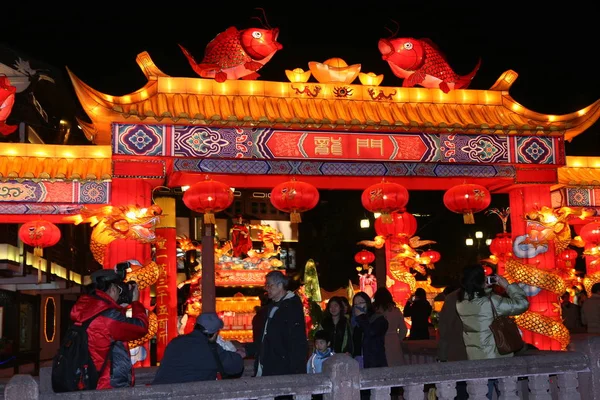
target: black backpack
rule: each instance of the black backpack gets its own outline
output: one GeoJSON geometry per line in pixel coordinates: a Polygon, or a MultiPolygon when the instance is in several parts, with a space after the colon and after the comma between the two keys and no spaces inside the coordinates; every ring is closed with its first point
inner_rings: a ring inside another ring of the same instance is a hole
{"type": "Polygon", "coordinates": [[[59,349],[53,360],[51,376],[52,386],[54,392],[66,392],[96,389],[99,377],[104,369],[112,353],[112,348],[115,342],[113,341],[109,349],[108,355],[104,362],[99,372],[96,368],[89,353],[87,329],[95,317],[86,321],[81,325],[73,325],[68,329],[59,349]]]}

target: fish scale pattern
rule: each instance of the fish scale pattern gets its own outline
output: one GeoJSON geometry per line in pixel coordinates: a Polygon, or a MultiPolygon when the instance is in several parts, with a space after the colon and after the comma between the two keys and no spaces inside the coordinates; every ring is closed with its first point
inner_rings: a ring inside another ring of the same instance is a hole
{"type": "Polygon", "coordinates": [[[245,63],[251,61],[251,59],[243,48],[240,39],[240,35],[239,31],[234,33],[228,33],[219,35],[207,46],[204,58],[202,63],[217,64],[223,69],[234,67],[245,63]]]}
{"type": "Polygon", "coordinates": [[[422,71],[429,75],[434,76],[447,82],[455,82],[461,77],[454,72],[442,55],[434,48],[430,45],[423,42],[422,44],[425,50],[425,60],[422,71]]]}

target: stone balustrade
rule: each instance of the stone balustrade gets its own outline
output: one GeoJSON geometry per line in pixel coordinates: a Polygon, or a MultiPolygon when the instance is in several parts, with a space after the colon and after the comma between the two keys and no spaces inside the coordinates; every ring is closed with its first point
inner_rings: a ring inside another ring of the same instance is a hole
{"type": "Polygon", "coordinates": [[[323,374],[279,376],[255,378],[245,376],[239,379],[154,386],[149,385],[155,372],[155,368],[136,370],[137,382],[136,387],[118,389],[56,394],[52,392],[50,385],[50,370],[43,367],[38,380],[29,375],[15,375],[5,387],[5,400],[42,400],[81,399],[89,400],[148,399],[209,399],[213,400],[246,399],[273,399],[277,396],[290,395],[299,400],[310,400],[313,394],[322,394],[325,400],[341,399],[360,400],[360,390],[371,390],[371,400],[390,399],[390,387],[401,387],[404,400],[423,400],[434,394],[441,400],[453,399],[456,395],[456,382],[465,381],[470,400],[486,400],[489,379],[496,379],[501,400],[523,399],[540,400],[600,400],[600,336],[587,336],[574,341],[567,352],[542,351],[516,357],[502,359],[440,363],[412,364],[399,367],[359,370],[358,365],[353,359],[345,355],[335,355],[325,362],[323,374]]]}

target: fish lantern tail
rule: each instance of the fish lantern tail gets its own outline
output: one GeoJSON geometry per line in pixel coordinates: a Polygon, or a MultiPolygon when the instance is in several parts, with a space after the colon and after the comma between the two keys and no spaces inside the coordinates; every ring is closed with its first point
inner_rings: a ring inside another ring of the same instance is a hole
{"type": "Polygon", "coordinates": [[[464,213],[463,216],[464,224],[473,224],[475,223],[474,218],[474,216],[472,212],[466,212],[468,213],[464,213]]]}
{"type": "Polygon", "coordinates": [[[393,221],[393,219],[390,213],[382,213],[380,217],[381,218],[381,222],[387,224],[391,224],[393,221]]]}
{"type": "Polygon", "coordinates": [[[301,217],[300,213],[296,211],[292,211],[290,215],[290,219],[291,223],[300,223],[301,221],[301,217]]]}
{"type": "Polygon", "coordinates": [[[216,223],[214,213],[208,212],[204,214],[204,223],[207,224],[211,224],[215,225],[216,223]]]}

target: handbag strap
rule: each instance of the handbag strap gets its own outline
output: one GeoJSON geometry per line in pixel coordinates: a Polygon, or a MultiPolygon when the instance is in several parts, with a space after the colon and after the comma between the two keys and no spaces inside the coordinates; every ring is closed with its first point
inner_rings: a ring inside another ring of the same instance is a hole
{"type": "Polygon", "coordinates": [[[489,296],[488,297],[488,298],[490,302],[494,319],[498,317],[498,315],[494,304],[491,297],[491,292],[489,296]]]}

